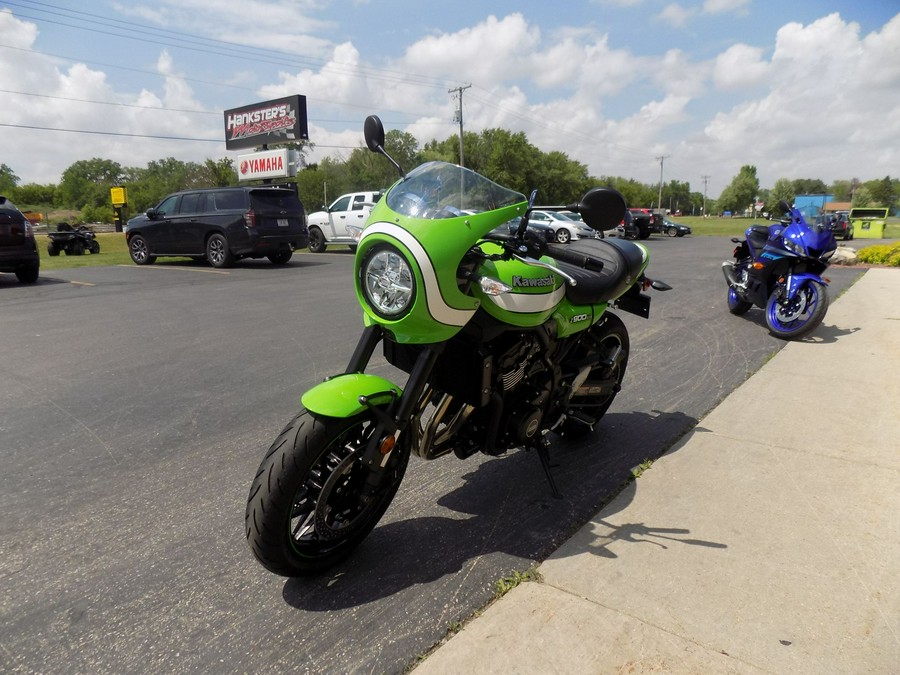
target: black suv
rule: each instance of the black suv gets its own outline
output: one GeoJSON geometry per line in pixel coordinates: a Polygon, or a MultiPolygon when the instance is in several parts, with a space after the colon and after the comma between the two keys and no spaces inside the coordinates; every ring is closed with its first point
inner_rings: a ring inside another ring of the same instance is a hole
{"type": "Polygon", "coordinates": [[[182,191],[166,197],[155,207],[128,221],[124,229],[131,259],[138,265],[152,264],[158,256],[178,256],[205,259],[216,268],[228,267],[237,259],[267,257],[272,263],[283,264],[289,261],[295,249],[307,247],[309,238],[305,211],[295,192],[291,188],[276,186],[245,186],[182,191]]]}
{"type": "Polygon", "coordinates": [[[14,272],[20,282],[31,283],[37,281],[39,275],[40,259],[31,223],[26,218],[18,208],[4,196],[0,196],[0,272],[14,272]]]}

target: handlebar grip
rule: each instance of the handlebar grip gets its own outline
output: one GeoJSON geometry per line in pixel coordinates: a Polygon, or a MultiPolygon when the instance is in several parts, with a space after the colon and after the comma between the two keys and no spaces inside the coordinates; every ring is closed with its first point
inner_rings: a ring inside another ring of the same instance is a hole
{"type": "Polygon", "coordinates": [[[555,259],[590,271],[599,272],[603,270],[604,266],[603,261],[581,252],[573,250],[566,245],[556,244],[547,244],[546,249],[546,254],[555,259]]]}

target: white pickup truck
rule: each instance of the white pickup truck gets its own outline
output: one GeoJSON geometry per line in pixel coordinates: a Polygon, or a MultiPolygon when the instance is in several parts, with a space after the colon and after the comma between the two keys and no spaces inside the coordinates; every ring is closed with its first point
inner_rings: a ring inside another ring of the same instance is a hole
{"type": "Polygon", "coordinates": [[[309,239],[309,250],[317,254],[325,251],[328,245],[335,244],[355,245],[356,241],[351,230],[348,226],[359,228],[363,227],[374,204],[380,199],[382,192],[374,191],[364,191],[342,195],[324,210],[313,213],[308,216],[309,239]]]}

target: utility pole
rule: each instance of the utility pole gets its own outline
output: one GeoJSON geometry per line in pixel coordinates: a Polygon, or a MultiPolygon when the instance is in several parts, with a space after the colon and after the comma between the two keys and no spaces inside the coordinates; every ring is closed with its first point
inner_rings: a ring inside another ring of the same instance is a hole
{"type": "Polygon", "coordinates": [[[671,156],[659,156],[655,158],[660,162],[660,178],[659,185],[658,204],[658,208],[662,209],[662,205],[661,201],[662,197],[663,173],[663,169],[664,159],[665,159],[671,156]]]}
{"type": "Polygon", "coordinates": [[[448,93],[458,93],[459,105],[455,116],[459,126],[459,144],[460,166],[464,166],[463,135],[463,109],[462,102],[464,90],[469,88],[473,85],[469,84],[467,85],[448,90],[448,93]]]}
{"type": "Polygon", "coordinates": [[[707,187],[710,176],[708,175],[702,175],[701,177],[703,181],[704,185],[703,200],[703,217],[707,217],[706,207],[706,203],[707,187]]]}

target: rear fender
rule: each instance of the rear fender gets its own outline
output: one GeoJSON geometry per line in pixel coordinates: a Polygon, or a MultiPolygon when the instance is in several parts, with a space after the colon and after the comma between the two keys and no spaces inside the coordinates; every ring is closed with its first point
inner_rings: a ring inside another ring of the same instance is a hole
{"type": "Polygon", "coordinates": [[[386,405],[402,394],[402,390],[391,382],[378,376],[364,373],[351,373],[336,376],[314,387],[303,394],[301,400],[303,407],[313,413],[336,418],[349,418],[367,409],[366,405],[359,400],[364,397],[370,405],[386,405]]]}

